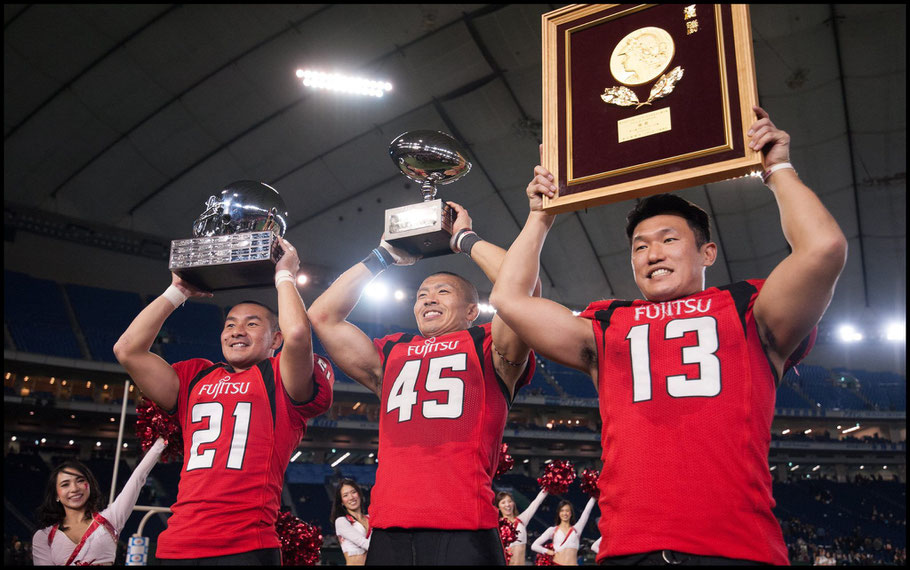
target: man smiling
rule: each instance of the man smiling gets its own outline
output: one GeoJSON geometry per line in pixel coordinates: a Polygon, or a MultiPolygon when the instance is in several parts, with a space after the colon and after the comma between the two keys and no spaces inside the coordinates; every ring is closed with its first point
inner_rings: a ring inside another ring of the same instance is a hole
{"type": "Polygon", "coordinates": [[[284,474],[293,450],[299,445],[306,428],[306,420],[324,412],[331,405],[333,377],[328,361],[313,354],[310,326],[294,277],[299,269],[298,253],[287,240],[281,239],[284,254],[276,266],[275,282],[278,295],[279,315],[258,302],[245,301],[230,308],[220,338],[225,362],[213,363],[200,357],[170,365],[149,350],[166,319],[189,297],[209,297],[213,294],[200,290],[173,274],[171,286],[139,313],[115,345],[114,354],[146,396],[178,418],[184,442],[184,463],[168,527],[159,537],[156,556],[164,565],[280,565],[280,545],[275,527],[284,474]]]}
{"type": "MultiPolygon", "coordinates": [[[[497,316],[489,324],[471,326],[478,315],[478,295],[474,285],[454,273],[442,272],[428,276],[418,288],[413,311],[420,335],[400,333],[373,340],[346,319],[355,306],[365,286],[389,265],[411,265],[418,260],[384,243],[361,262],[348,269],[313,304],[309,312],[316,333],[338,368],[380,397],[378,467],[371,495],[371,539],[366,565],[450,565],[505,564],[491,482],[496,469],[504,426],[515,391],[528,382],[535,365],[527,347],[497,316]]],[[[465,253],[494,281],[506,251],[479,238],[471,229],[471,218],[462,206],[449,202],[456,212],[452,250],[465,253]]]]}
{"type": "Polygon", "coordinates": [[[527,189],[531,210],[522,232],[509,249],[491,298],[500,315],[530,346],[548,358],[590,374],[599,392],[604,467],[599,480],[602,542],[597,559],[600,564],[788,564],[787,551],[774,513],[768,458],[776,388],[785,371],[809,349],[807,338],[827,308],[846,257],[846,237],[816,195],[801,182],[789,160],[789,135],[774,126],[764,109],[755,107],[757,119],[748,132],[750,148],[764,152],[765,180],[777,200],[784,235],[793,250],[765,279],[754,279],[705,289],[705,270],[717,260],[706,212],[677,196],[664,194],[643,199],[629,214],[626,227],[634,279],[644,299],[598,301],[577,316],[556,302],[530,297],[543,242],[556,217],[541,211],[542,196],[554,196],[553,176],[540,165],[527,189]]]}

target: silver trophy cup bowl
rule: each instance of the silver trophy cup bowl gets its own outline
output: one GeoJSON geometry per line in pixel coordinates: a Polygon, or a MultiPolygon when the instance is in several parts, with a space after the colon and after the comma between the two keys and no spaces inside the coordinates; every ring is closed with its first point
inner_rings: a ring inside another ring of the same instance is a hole
{"type": "Polygon", "coordinates": [[[390,157],[402,173],[413,181],[420,183],[424,202],[386,210],[383,239],[395,247],[426,258],[453,253],[449,245],[455,213],[442,199],[436,198],[437,185],[448,184],[469,173],[471,166],[464,147],[450,136],[439,131],[419,130],[406,132],[392,141],[389,148],[390,157]]]}
{"type": "Polygon", "coordinates": [[[274,281],[275,266],[283,253],[278,240],[287,231],[287,211],[283,200],[275,189],[261,182],[244,180],[230,183],[216,196],[210,196],[206,203],[206,208],[193,224],[193,238],[172,241],[169,268],[184,280],[202,290],[211,291],[270,286],[274,281]]]}

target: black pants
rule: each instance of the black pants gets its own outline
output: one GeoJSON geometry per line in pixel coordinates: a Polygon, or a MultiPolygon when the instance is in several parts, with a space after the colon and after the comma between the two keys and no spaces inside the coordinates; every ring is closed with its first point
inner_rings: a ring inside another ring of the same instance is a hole
{"type": "Polygon", "coordinates": [[[606,558],[598,564],[603,565],[717,565],[721,566],[734,565],[767,565],[756,561],[688,554],[670,550],[661,550],[652,552],[606,558]]]}
{"type": "Polygon", "coordinates": [[[365,565],[408,566],[457,565],[505,565],[504,553],[498,529],[465,530],[407,529],[396,528],[378,529],[372,531],[365,565]]]}
{"type": "Polygon", "coordinates": [[[224,565],[229,566],[233,565],[244,566],[281,566],[281,558],[280,549],[276,548],[271,549],[262,549],[222,556],[188,559],[158,559],[159,563],[166,566],[220,566],[224,565]]]}

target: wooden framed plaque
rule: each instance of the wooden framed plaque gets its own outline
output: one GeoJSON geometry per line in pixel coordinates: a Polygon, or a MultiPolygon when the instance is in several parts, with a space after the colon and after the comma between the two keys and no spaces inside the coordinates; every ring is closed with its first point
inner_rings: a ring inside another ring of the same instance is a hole
{"type": "Polygon", "coordinates": [[[544,210],[555,213],[659,193],[761,172],[761,153],[748,148],[747,130],[756,118],[751,106],[758,103],[748,6],[740,5],[695,4],[689,5],[571,5],[542,15],[543,97],[543,162],[557,180],[558,194],[554,199],[544,198],[544,210]]]}

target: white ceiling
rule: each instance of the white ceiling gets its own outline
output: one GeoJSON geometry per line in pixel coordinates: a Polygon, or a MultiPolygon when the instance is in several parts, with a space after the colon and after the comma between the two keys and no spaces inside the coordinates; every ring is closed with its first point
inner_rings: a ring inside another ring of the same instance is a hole
{"type": "MultiPolygon", "coordinates": [[[[441,193],[467,207],[481,236],[507,247],[528,215],[524,189],[538,160],[541,112],[540,15],[562,5],[8,5],[4,5],[4,201],[13,204],[172,239],[187,236],[207,197],[235,179],[256,179],[277,187],[291,212],[288,238],[304,252],[302,260],[340,272],[364,256],[379,241],[384,209],[420,200],[388,158],[388,142],[407,130],[432,129],[448,132],[466,144],[474,164],[470,174],[441,193]],[[390,80],[395,89],[381,100],[307,91],[293,75],[298,67],[342,70],[390,80]]],[[[906,311],[906,5],[754,5],[751,13],[760,102],[792,137],[792,159],[801,176],[832,211],[850,240],[849,260],[828,315],[872,319],[906,311]]],[[[545,294],[576,309],[599,297],[637,297],[623,229],[628,202],[560,216],[543,252],[545,294]]],[[[754,179],[739,179],[680,191],[710,213],[721,257],[708,274],[709,286],[767,274],[787,252],[772,194],[754,179]]],[[[424,261],[409,271],[416,276],[451,265],[489,291],[490,287],[468,260],[456,256],[424,261]]]]}

